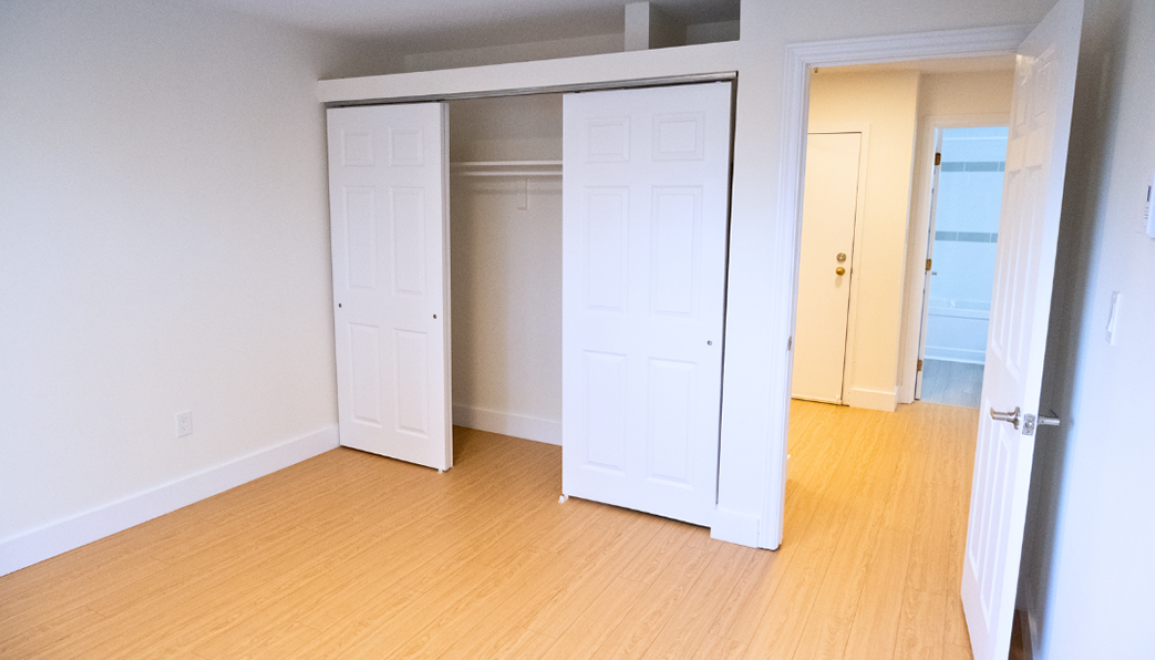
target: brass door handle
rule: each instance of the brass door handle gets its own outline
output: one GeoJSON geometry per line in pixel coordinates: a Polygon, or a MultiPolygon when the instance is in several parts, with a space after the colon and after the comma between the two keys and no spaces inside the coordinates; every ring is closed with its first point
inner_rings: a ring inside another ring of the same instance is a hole
{"type": "Polygon", "coordinates": [[[846,272],[845,268],[840,266],[836,268],[835,273],[836,271],[836,275],[841,276],[845,275],[845,271],[846,272]]]}

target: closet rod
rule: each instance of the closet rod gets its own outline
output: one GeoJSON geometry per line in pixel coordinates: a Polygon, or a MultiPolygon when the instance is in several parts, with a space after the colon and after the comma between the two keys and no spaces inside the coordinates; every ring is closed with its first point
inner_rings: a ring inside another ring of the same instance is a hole
{"type": "Polygon", "coordinates": [[[561,175],[561,161],[545,160],[512,160],[508,161],[460,161],[450,163],[453,174],[459,176],[500,177],[556,177],[561,175]]]}

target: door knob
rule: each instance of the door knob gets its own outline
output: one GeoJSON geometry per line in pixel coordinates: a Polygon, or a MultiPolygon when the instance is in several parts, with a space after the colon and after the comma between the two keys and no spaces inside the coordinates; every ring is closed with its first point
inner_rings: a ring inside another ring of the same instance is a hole
{"type": "Polygon", "coordinates": [[[989,412],[992,419],[999,421],[1008,422],[1012,424],[1014,429],[1019,429],[1020,425],[1020,409],[1017,405],[1013,412],[998,412],[991,408],[989,412]]]}
{"type": "Polygon", "coordinates": [[[848,256],[844,253],[839,253],[837,254],[836,259],[839,263],[842,263],[846,261],[847,257],[848,256]]]}
{"type": "Polygon", "coordinates": [[[846,272],[845,268],[840,266],[836,268],[835,273],[836,271],[836,275],[841,276],[845,275],[845,271],[846,272]]]}

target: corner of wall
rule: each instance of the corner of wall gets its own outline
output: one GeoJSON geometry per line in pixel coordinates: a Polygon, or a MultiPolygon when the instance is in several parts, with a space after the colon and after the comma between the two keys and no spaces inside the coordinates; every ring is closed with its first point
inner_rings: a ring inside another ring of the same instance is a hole
{"type": "Polygon", "coordinates": [[[710,531],[711,538],[749,547],[759,547],[759,529],[760,519],[756,516],[727,509],[723,507],[718,507],[710,531]]]}
{"type": "Polygon", "coordinates": [[[0,541],[0,575],[5,575],[145,522],[303,461],[339,446],[338,426],[332,425],[155,488],[142,491],[123,499],[0,541]]]}
{"type": "Polygon", "coordinates": [[[562,446],[562,425],[560,421],[550,420],[524,415],[459,404],[454,404],[453,409],[453,424],[488,432],[511,436],[559,446],[562,446]]]}
{"type": "Polygon", "coordinates": [[[844,398],[846,404],[851,407],[890,412],[895,412],[898,399],[897,390],[876,391],[857,388],[849,388],[844,398]]]}

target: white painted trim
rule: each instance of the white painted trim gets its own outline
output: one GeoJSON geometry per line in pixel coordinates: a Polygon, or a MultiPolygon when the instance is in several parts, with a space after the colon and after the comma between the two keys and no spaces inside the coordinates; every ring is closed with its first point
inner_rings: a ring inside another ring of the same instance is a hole
{"type": "MultiPolygon", "coordinates": [[[[989,28],[942,31],[795,44],[787,47],[784,59],[781,158],[775,242],[777,253],[766,256],[780,266],[772,293],[780,325],[770,331],[771,338],[792,336],[797,292],[796,282],[802,201],[800,186],[805,165],[804,150],[808,114],[809,74],[812,67],[861,64],[935,58],[967,57],[1013,53],[1030,32],[1031,26],[1004,26],[989,28]]],[[[772,415],[766,470],[767,479],[760,524],[759,543],[761,547],[776,548],[781,544],[785,501],[785,471],[792,369],[783,369],[784,379],[774,385],[771,399],[772,415]]]]}
{"type": "Polygon", "coordinates": [[[1018,47],[1035,26],[1020,25],[939,31],[803,43],[787,46],[787,69],[790,74],[792,61],[802,66],[797,73],[804,75],[808,72],[806,67],[823,67],[905,61],[921,59],[938,59],[1015,54],[1018,47]]]}
{"type": "Polygon", "coordinates": [[[325,104],[367,103],[416,99],[438,99],[519,94],[622,86],[641,82],[658,84],[691,77],[732,78],[745,54],[740,42],[724,42],[663,49],[601,54],[577,57],[437,70],[318,81],[318,99],[325,104]]]}
{"type": "Polygon", "coordinates": [[[728,510],[719,506],[715,512],[714,519],[710,529],[711,538],[750,547],[759,547],[759,519],[752,515],[728,510]]]}
{"type": "Polygon", "coordinates": [[[0,541],[0,575],[7,574],[158,517],[333,449],[339,447],[338,428],[335,424],[173,481],[0,541]]]}
{"type": "Polygon", "coordinates": [[[890,412],[895,412],[897,404],[897,394],[895,390],[887,391],[881,391],[853,388],[849,388],[845,394],[844,401],[850,407],[890,412]]]}
{"type": "Polygon", "coordinates": [[[562,442],[562,423],[558,421],[458,404],[453,405],[453,421],[455,425],[561,446],[562,442]]]}
{"type": "Polygon", "coordinates": [[[934,353],[924,353],[923,359],[947,362],[954,362],[968,364],[977,364],[981,365],[985,364],[985,360],[986,352],[972,349],[966,349],[939,347],[929,347],[927,348],[934,353]]]}

